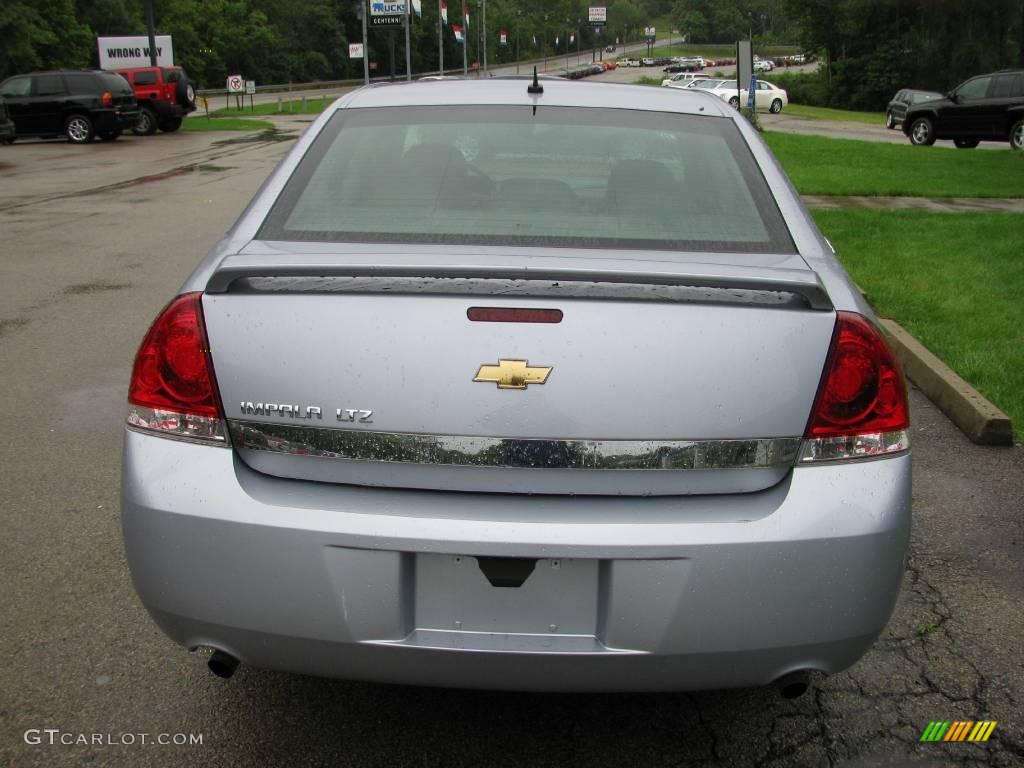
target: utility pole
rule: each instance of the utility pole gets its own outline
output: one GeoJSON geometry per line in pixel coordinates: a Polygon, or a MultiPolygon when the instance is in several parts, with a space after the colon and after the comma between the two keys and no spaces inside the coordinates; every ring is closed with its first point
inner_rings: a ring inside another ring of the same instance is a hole
{"type": "Polygon", "coordinates": [[[443,21],[441,4],[443,0],[438,0],[438,32],[439,54],[439,73],[442,77],[444,74],[444,60],[443,37],[443,21]]]}
{"type": "Polygon", "coordinates": [[[151,66],[157,66],[157,61],[155,35],[155,28],[153,4],[153,0],[145,0],[145,8],[148,34],[150,61],[151,66]]]}
{"type": "Polygon", "coordinates": [[[405,0],[406,7],[405,18],[405,43],[406,65],[406,80],[411,82],[411,45],[410,41],[411,37],[411,0],[405,0]]]}
{"type": "Polygon", "coordinates": [[[357,12],[361,22],[363,53],[364,85],[369,85],[368,51],[367,40],[367,8],[364,0],[358,0],[357,12]]]}
{"type": "Polygon", "coordinates": [[[483,69],[485,76],[488,72],[487,53],[487,38],[486,15],[486,0],[483,0],[482,5],[482,24],[483,46],[483,69]]]}
{"type": "Polygon", "coordinates": [[[520,31],[519,33],[520,23],[521,9],[516,9],[516,28],[515,26],[516,34],[516,74],[518,75],[520,72],[520,31]]]}

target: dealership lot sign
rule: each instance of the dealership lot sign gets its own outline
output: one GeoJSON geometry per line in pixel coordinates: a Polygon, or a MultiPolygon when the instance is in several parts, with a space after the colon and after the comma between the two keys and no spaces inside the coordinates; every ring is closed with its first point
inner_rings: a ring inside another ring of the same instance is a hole
{"type": "MultiPolygon", "coordinates": [[[[132,36],[128,37],[97,37],[100,69],[111,70],[151,66],[149,38],[145,36],[132,36]]],[[[170,66],[174,64],[172,37],[168,35],[159,35],[155,37],[156,43],[157,66],[170,66]]]]}
{"type": "Polygon", "coordinates": [[[407,11],[405,2],[393,0],[370,0],[370,14],[369,19],[371,27],[402,25],[407,11]]]}

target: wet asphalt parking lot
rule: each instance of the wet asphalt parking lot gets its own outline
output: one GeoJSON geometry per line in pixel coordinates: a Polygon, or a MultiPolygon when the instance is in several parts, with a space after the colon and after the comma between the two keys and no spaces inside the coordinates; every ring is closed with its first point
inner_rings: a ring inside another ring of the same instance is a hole
{"type": "Polygon", "coordinates": [[[1024,765],[1024,611],[1024,447],[984,448],[972,445],[919,393],[913,392],[915,474],[913,546],[901,597],[888,629],[865,658],[848,671],[816,682],[806,697],[788,702],[771,689],[647,695],[545,695],[404,688],[316,679],[243,668],[229,682],[211,676],[201,659],[175,646],[158,630],[134,596],[123,554],[118,507],[119,457],[127,382],[136,348],[148,324],[210,245],[228,228],[291,141],[221,143],[228,135],[185,133],[75,147],[59,142],[25,142],[0,148],[0,421],[4,426],[0,466],[0,765],[9,766],[562,766],[732,765],[737,766],[1024,765]],[[997,720],[998,726],[985,744],[921,744],[925,726],[935,720],[997,720]],[[115,744],[50,744],[43,729],[102,738],[115,744]],[[202,735],[201,745],[141,744],[143,732],[150,743],[162,734],[202,735]]]}

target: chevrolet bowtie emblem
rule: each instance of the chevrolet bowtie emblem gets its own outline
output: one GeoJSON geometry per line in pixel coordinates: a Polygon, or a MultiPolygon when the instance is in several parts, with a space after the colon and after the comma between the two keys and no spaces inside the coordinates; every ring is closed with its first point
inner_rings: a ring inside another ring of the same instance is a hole
{"type": "Polygon", "coordinates": [[[529,384],[544,384],[553,368],[551,367],[530,367],[527,360],[512,360],[500,359],[498,365],[481,365],[473,381],[478,382],[495,382],[498,388],[513,389],[526,389],[529,384]]]}

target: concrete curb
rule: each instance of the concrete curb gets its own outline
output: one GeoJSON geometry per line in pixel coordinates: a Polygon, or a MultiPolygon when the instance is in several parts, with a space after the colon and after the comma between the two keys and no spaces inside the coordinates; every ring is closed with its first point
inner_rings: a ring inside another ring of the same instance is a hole
{"type": "Polygon", "coordinates": [[[1013,445],[1013,431],[1010,418],[985,398],[932,353],[896,322],[882,319],[881,324],[889,338],[906,374],[939,409],[948,416],[969,439],[978,444],[991,445],[1013,445]]]}

